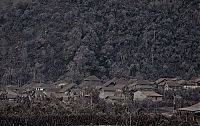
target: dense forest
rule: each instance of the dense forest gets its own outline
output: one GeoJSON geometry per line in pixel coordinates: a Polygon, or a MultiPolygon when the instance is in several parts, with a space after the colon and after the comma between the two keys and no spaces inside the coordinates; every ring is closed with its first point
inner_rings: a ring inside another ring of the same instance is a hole
{"type": "Polygon", "coordinates": [[[200,74],[200,7],[199,0],[106,0],[13,0],[5,0],[0,2],[0,78],[2,84],[17,84],[22,85],[34,80],[43,82],[61,80],[63,79],[79,81],[89,75],[95,75],[103,79],[110,78],[114,76],[142,76],[149,79],[155,79],[161,77],[172,77],[179,76],[187,79],[200,74]]]}

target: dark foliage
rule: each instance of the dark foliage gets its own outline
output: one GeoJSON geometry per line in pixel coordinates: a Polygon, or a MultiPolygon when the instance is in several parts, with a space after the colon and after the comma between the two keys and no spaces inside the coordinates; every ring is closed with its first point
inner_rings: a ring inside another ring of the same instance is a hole
{"type": "Polygon", "coordinates": [[[17,84],[22,85],[32,80],[45,81],[54,81],[58,79],[73,79],[78,81],[89,74],[93,74],[99,77],[126,76],[132,76],[141,75],[147,78],[157,78],[165,76],[181,76],[184,78],[189,78],[200,73],[200,42],[200,25],[199,0],[194,0],[190,1],[164,0],[153,1],[149,0],[60,0],[20,0],[20,2],[13,1],[5,3],[1,2],[0,15],[0,75],[2,83],[17,84]]]}
{"type": "MultiPolygon", "coordinates": [[[[46,104],[43,102],[39,102],[35,103],[32,103],[32,107],[28,107],[24,104],[13,105],[2,106],[1,104],[0,119],[0,124],[3,126],[14,126],[12,125],[19,126],[50,126],[85,125],[92,125],[90,124],[99,125],[124,125],[145,126],[149,125],[156,126],[176,126],[180,125],[189,126],[195,126],[195,121],[189,118],[187,120],[182,118],[186,118],[183,114],[181,119],[179,116],[174,115],[173,117],[165,117],[159,114],[150,114],[145,112],[141,110],[131,112],[127,112],[126,107],[119,104],[114,106],[115,107],[108,108],[108,110],[104,112],[97,108],[94,109],[94,108],[86,110],[86,113],[82,113],[82,112],[78,110],[85,110],[85,108],[81,108],[77,109],[78,113],[72,113],[66,110],[62,109],[62,107],[54,104],[54,106],[48,104],[50,104],[51,103],[46,104]],[[113,113],[108,111],[111,110],[118,110],[117,113],[113,113]],[[89,112],[92,111],[97,111],[93,113],[89,112]]],[[[108,107],[111,105],[105,104],[107,105],[103,107],[108,107]]],[[[72,109],[71,107],[71,111],[75,111],[72,109]]]]}

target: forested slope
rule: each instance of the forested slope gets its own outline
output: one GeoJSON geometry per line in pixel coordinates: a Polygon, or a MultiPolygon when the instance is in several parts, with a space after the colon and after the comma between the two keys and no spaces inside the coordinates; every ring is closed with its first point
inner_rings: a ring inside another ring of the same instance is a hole
{"type": "Polygon", "coordinates": [[[0,12],[0,75],[2,84],[24,84],[32,80],[43,81],[54,81],[58,79],[71,79],[80,80],[85,76],[92,74],[102,78],[107,78],[115,76],[134,76],[139,75],[152,79],[169,76],[173,77],[178,76],[189,78],[193,76],[197,76],[200,72],[200,7],[199,0],[185,0],[183,1],[175,0],[81,0],[24,0],[21,2],[8,2],[1,7],[0,12]]]}

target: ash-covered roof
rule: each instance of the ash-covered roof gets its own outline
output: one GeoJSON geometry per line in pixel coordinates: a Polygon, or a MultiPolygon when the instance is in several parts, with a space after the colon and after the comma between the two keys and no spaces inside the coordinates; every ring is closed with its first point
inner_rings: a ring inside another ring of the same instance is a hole
{"type": "Polygon", "coordinates": [[[189,107],[181,108],[179,108],[179,110],[184,111],[197,112],[197,111],[200,112],[200,102],[198,103],[193,105],[189,107]]]}
{"type": "Polygon", "coordinates": [[[71,89],[77,85],[78,84],[72,83],[67,85],[66,85],[58,92],[64,92],[71,89]]]}
{"type": "Polygon", "coordinates": [[[163,96],[159,94],[154,91],[139,91],[143,93],[141,94],[147,95],[145,96],[156,97],[161,97],[163,96]]]}
{"type": "Polygon", "coordinates": [[[84,79],[84,81],[101,81],[99,78],[94,75],[93,75],[91,76],[90,76],[84,79]]]}

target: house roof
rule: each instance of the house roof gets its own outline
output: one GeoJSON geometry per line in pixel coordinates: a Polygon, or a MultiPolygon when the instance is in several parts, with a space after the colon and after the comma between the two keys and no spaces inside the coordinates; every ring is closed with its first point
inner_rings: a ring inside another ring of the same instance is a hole
{"type": "Polygon", "coordinates": [[[199,77],[194,80],[196,83],[200,82],[200,77],[199,77]]]}
{"type": "Polygon", "coordinates": [[[35,82],[22,86],[25,88],[29,88],[42,87],[46,84],[42,83],[36,83],[35,82]]]}
{"type": "Polygon", "coordinates": [[[163,96],[153,91],[139,91],[143,93],[141,94],[147,95],[145,96],[156,97],[161,97],[163,96]]]}
{"type": "Polygon", "coordinates": [[[108,86],[112,83],[116,83],[118,79],[119,78],[115,77],[114,78],[108,81],[104,84],[103,85],[104,87],[108,86]]]}
{"type": "Polygon", "coordinates": [[[63,80],[61,80],[53,83],[54,85],[65,84],[69,84],[69,81],[63,80]]]}
{"type": "Polygon", "coordinates": [[[154,82],[152,82],[148,80],[138,80],[136,83],[136,85],[154,85],[154,82]]]}
{"type": "Polygon", "coordinates": [[[58,93],[52,92],[51,95],[52,97],[57,98],[63,98],[64,95],[62,93],[58,93]]]}
{"type": "Polygon", "coordinates": [[[132,84],[137,82],[137,79],[130,79],[128,82],[128,84],[132,84]]]}
{"type": "Polygon", "coordinates": [[[107,96],[106,100],[107,99],[116,100],[124,100],[126,98],[124,96],[120,97],[122,96],[107,96]]]}
{"type": "Polygon", "coordinates": [[[79,86],[79,87],[92,86],[102,86],[102,83],[99,81],[83,81],[79,86]]]}
{"type": "Polygon", "coordinates": [[[93,75],[91,76],[90,76],[84,79],[84,81],[102,81],[94,75],[93,75]]]}
{"type": "Polygon", "coordinates": [[[113,87],[103,87],[101,88],[105,91],[113,91],[113,92],[117,90],[117,88],[113,87]]]}
{"type": "Polygon", "coordinates": [[[189,107],[181,108],[178,109],[182,111],[186,111],[195,112],[200,111],[200,102],[196,104],[189,107]]]}
{"type": "Polygon", "coordinates": [[[117,85],[120,84],[124,85],[128,85],[128,80],[125,78],[119,78],[116,82],[117,85]]]}
{"type": "Polygon", "coordinates": [[[178,83],[178,81],[167,81],[166,84],[170,87],[181,87],[181,85],[182,84],[178,83]]]}
{"type": "Polygon", "coordinates": [[[188,86],[196,86],[197,84],[192,80],[188,80],[190,81],[185,81],[187,82],[183,85],[188,86]]]}
{"type": "Polygon", "coordinates": [[[116,89],[122,89],[128,85],[124,84],[117,84],[113,87],[116,89]]]}
{"type": "Polygon", "coordinates": [[[103,86],[101,80],[95,76],[90,76],[85,79],[84,80],[79,86],[79,87],[92,86],[103,86]]]}
{"type": "Polygon", "coordinates": [[[172,81],[177,81],[182,79],[180,77],[177,77],[169,79],[172,81]]]}
{"type": "Polygon", "coordinates": [[[62,89],[61,88],[59,92],[64,92],[71,89],[77,85],[78,84],[72,83],[67,85],[65,85],[62,89]]]}
{"type": "Polygon", "coordinates": [[[159,84],[163,82],[168,80],[168,78],[160,78],[154,82],[157,84],[159,84]]]}
{"type": "Polygon", "coordinates": [[[178,80],[177,83],[181,85],[183,85],[187,83],[187,81],[185,80],[178,80]]]}
{"type": "Polygon", "coordinates": [[[80,89],[72,89],[71,92],[77,94],[79,94],[83,91],[80,89]]]}
{"type": "Polygon", "coordinates": [[[163,82],[157,85],[162,86],[163,86],[167,84],[169,87],[181,87],[181,85],[182,87],[181,82],[177,81],[167,81],[163,82]]]}

